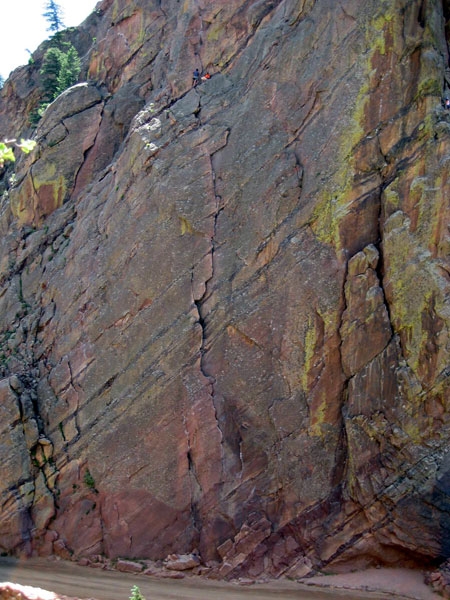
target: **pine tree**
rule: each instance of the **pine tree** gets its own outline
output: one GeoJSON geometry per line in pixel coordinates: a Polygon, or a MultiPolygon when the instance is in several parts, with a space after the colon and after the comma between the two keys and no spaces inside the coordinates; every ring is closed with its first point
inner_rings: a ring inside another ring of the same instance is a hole
{"type": "Polygon", "coordinates": [[[58,94],[59,85],[58,81],[61,69],[63,52],[58,47],[50,47],[46,52],[44,56],[42,67],[40,71],[43,91],[44,91],[44,102],[51,102],[58,94]]]}
{"type": "Polygon", "coordinates": [[[80,73],[81,67],[80,59],[77,51],[74,46],[70,44],[67,51],[60,56],[60,67],[57,79],[57,94],[61,93],[66,89],[73,85],[77,82],[80,73]]]}
{"type": "Polygon", "coordinates": [[[77,51],[71,43],[67,42],[61,42],[60,47],[56,46],[52,46],[46,51],[40,72],[41,76],[41,82],[44,93],[44,102],[52,102],[63,91],[77,82],[81,68],[81,62],[77,51]]]}
{"type": "Polygon", "coordinates": [[[45,11],[42,16],[46,19],[49,24],[47,28],[48,31],[56,33],[60,30],[64,28],[64,25],[62,17],[63,12],[61,7],[53,0],[47,0],[45,7],[45,11]]]}

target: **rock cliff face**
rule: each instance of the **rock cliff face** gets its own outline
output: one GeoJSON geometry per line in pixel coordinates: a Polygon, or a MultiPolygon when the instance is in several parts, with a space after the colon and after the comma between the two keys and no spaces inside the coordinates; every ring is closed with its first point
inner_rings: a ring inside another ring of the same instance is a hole
{"type": "MultiPolygon", "coordinates": [[[[449,556],[450,246],[450,114],[442,108],[448,62],[446,27],[450,6],[439,0],[105,0],[71,38],[83,56],[85,82],[67,90],[48,107],[36,130],[37,149],[16,164],[16,182],[4,193],[1,206],[0,320],[1,497],[0,552],[79,557],[98,555],[158,559],[195,550],[224,577],[303,574],[310,566],[437,561],[449,556]],[[195,67],[213,74],[211,79],[191,89],[191,73],[195,67]]],[[[27,115],[37,100],[41,47],[33,65],[15,70],[1,93],[0,135],[28,135],[27,115]]]]}

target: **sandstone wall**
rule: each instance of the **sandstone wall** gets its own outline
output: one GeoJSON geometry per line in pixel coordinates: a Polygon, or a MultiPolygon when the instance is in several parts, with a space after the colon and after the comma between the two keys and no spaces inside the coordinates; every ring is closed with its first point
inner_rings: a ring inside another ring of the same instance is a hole
{"type": "MultiPolygon", "coordinates": [[[[418,562],[448,557],[449,507],[449,201],[450,117],[440,104],[447,82],[446,5],[438,1],[330,0],[104,0],[80,29],[86,82],[68,90],[48,108],[36,130],[37,150],[17,162],[15,183],[3,197],[1,206],[0,441],[4,474],[0,486],[0,552],[163,559],[168,553],[198,550],[203,560],[216,562],[221,576],[302,573],[306,565],[418,562]],[[191,90],[191,73],[195,67],[212,72],[212,79],[191,90]]],[[[41,48],[35,65],[16,70],[4,87],[0,109],[0,135],[27,133],[26,115],[35,102],[41,48]]]]}

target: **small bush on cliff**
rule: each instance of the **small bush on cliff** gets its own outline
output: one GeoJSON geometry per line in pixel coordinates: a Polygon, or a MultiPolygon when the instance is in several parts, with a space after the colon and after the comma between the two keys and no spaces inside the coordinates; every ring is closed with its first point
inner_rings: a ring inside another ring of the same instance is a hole
{"type": "Polygon", "coordinates": [[[96,492],[97,492],[94,479],[89,470],[90,469],[86,469],[84,476],[84,482],[87,487],[92,490],[96,492]]]}
{"type": "Polygon", "coordinates": [[[130,600],[145,600],[145,599],[137,585],[134,585],[131,589],[131,591],[130,600]]]}

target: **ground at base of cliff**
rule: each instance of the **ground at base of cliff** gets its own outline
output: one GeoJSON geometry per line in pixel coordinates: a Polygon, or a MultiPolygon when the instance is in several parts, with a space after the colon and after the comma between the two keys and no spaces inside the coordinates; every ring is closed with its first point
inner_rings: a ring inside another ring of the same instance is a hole
{"type": "Polygon", "coordinates": [[[404,568],[371,568],[366,570],[330,575],[318,575],[301,581],[305,584],[333,590],[358,590],[367,592],[370,598],[372,593],[380,592],[385,593],[397,598],[409,598],[419,600],[433,600],[442,597],[425,584],[423,572],[404,568]]]}
{"type": "Polygon", "coordinates": [[[279,580],[259,584],[244,580],[233,582],[212,581],[197,577],[188,577],[182,580],[170,580],[134,574],[88,568],[64,561],[53,561],[37,560],[14,562],[1,559],[0,564],[0,582],[15,582],[15,586],[32,586],[21,589],[6,583],[0,583],[0,600],[73,600],[77,599],[116,600],[128,600],[132,586],[137,585],[146,600],[167,600],[175,598],[179,600],[253,600],[274,600],[281,597],[287,600],[327,600],[345,598],[349,600],[385,600],[389,599],[436,600],[442,597],[425,584],[423,572],[397,568],[380,568],[335,575],[322,575],[298,581],[279,580]]]}

